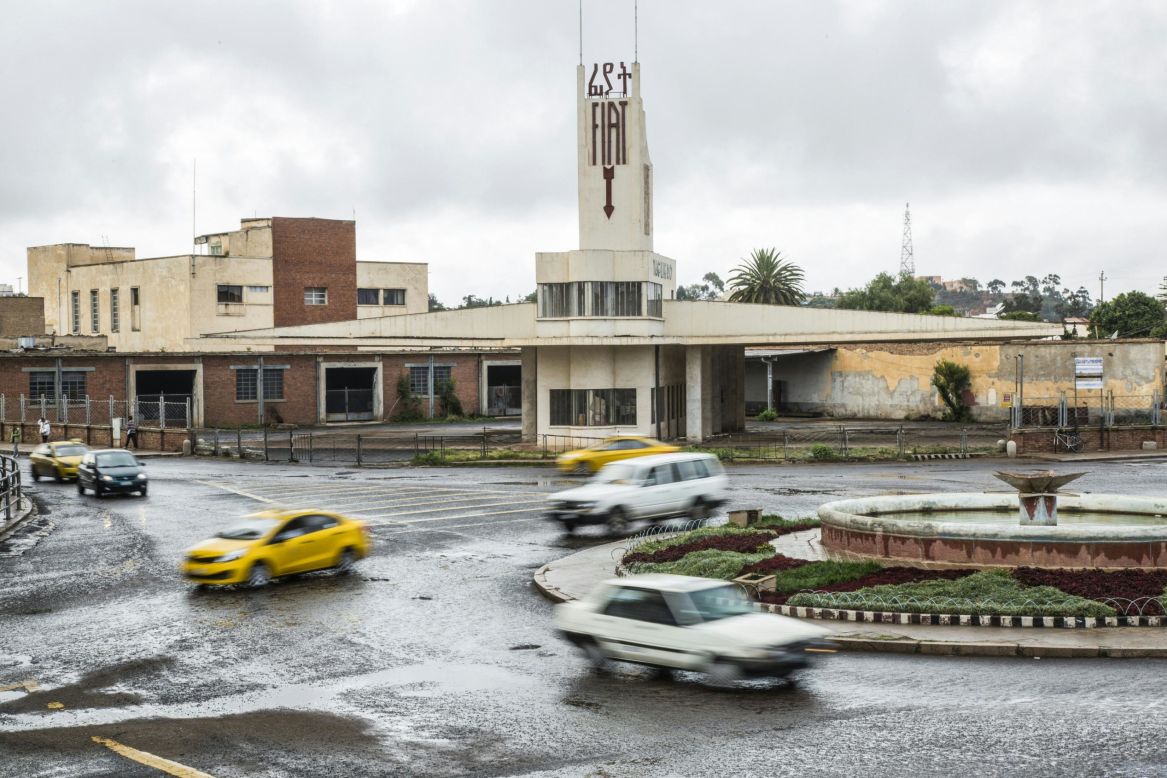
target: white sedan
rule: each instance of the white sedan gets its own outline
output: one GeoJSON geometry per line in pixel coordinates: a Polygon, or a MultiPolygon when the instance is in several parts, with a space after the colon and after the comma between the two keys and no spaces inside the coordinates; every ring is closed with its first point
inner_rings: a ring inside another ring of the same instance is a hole
{"type": "Polygon", "coordinates": [[[612,579],[599,584],[585,599],[556,606],[553,621],[563,637],[582,649],[594,666],[603,667],[612,659],[657,667],[707,672],[714,681],[727,682],[746,676],[782,677],[809,665],[815,653],[834,651],[827,639],[828,629],[795,619],[758,611],[735,584],[695,577],[651,574],[612,579]]]}

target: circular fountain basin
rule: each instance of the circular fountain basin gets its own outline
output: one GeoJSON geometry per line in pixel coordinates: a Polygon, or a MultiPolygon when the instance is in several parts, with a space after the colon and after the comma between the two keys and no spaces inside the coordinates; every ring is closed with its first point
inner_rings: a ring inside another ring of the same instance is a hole
{"type": "Polygon", "coordinates": [[[1018,494],[1012,493],[955,493],[884,496],[836,501],[820,506],[821,544],[834,556],[872,558],[907,564],[968,567],[1025,566],[1049,568],[1167,568],[1167,499],[1104,494],[1058,495],[1058,526],[1019,526],[1018,494]]]}

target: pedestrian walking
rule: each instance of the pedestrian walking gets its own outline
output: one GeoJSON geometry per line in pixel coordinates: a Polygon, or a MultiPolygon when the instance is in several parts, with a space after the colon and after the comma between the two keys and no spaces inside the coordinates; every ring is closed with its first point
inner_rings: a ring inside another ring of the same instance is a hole
{"type": "Polygon", "coordinates": [[[43,416],[41,416],[38,421],[38,430],[41,437],[42,443],[47,443],[51,435],[51,423],[43,416]]]}
{"type": "Polygon", "coordinates": [[[126,430],[126,447],[127,449],[131,447],[131,442],[133,448],[137,449],[139,448],[138,439],[138,428],[133,416],[129,416],[127,421],[126,430]]]}
{"type": "Polygon", "coordinates": [[[10,435],[10,440],[13,446],[12,454],[15,458],[19,456],[19,447],[22,440],[22,428],[19,424],[12,427],[10,435]]]}

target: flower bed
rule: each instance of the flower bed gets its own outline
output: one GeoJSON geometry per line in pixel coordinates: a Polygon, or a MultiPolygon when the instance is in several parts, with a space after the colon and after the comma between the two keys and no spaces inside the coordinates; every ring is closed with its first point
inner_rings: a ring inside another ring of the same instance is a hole
{"type": "Polygon", "coordinates": [[[1167,571],[1135,569],[1115,571],[1089,570],[1043,569],[1023,567],[1013,569],[1013,576],[1022,583],[1033,586],[1040,585],[1051,586],[1070,594],[1113,605],[1122,615],[1164,615],[1163,600],[1167,594],[1167,571]]]}
{"type": "Polygon", "coordinates": [[[740,553],[753,553],[766,546],[776,535],[771,532],[761,532],[732,528],[714,528],[714,530],[697,530],[674,539],[650,543],[638,550],[625,555],[622,562],[630,568],[635,565],[674,562],[691,553],[708,550],[716,550],[740,553]]]}
{"type": "Polygon", "coordinates": [[[846,592],[825,593],[803,592],[788,598],[787,605],[798,606],[897,612],[1032,616],[1077,616],[1100,617],[1116,615],[1115,609],[1099,602],[1069,594],[1051,586],[1027,586],[1004,570],[987,570],[951,580],[935,579],[902,584],[882,585],[846,592]]]}

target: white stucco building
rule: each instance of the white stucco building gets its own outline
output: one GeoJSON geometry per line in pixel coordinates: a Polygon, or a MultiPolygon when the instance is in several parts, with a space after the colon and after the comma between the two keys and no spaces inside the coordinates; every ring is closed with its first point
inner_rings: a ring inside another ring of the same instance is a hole
{"type": "Polygon", "coordinates": [[[638,63],[577,68],[577,146],[579,247],[568,251],[536,254],[537,303],[272,328],[228,335],[236,344],[282,348],[328,346],[340,342],[360,348],[468,349],[519,348],[522,354],[523,433],[529,440],[540,434],[600,436],[619,431],[698,441],[744,427],[744,347],[753,345],[858,343],[862,342],[1025,339],[1061,334],[1061,325],[811,308],[675,300],[676,261],[653,250],[653,169],[649,153],[638,63]]]}

